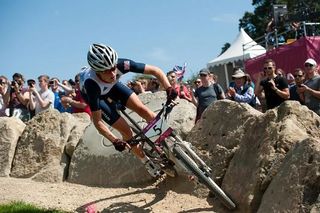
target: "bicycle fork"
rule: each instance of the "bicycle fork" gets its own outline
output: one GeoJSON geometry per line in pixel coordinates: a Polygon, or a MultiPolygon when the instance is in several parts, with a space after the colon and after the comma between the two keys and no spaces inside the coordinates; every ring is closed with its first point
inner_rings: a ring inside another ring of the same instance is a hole
{"type": "MultiPolygon", "coordinates": [[[[183,141],[183,140],[176,136],[170,136],[169,139],[170,140],[172,141],[172,144],[168,146],[170,150],[173,154],[174,152],[173,150],[175,146],[180,146],[193,160],[197,166],[199,163],[199,168],[208,176],[210,176],[212,172],[212,169],[208,166],[206,164],[195,152],[192,148],[192,146],[190,142],[183,141]]],[[[186,171],[190,171],[185,167],[179,160],[179,165],[182,165],[182,169],[183,167],[186,171]]]]}

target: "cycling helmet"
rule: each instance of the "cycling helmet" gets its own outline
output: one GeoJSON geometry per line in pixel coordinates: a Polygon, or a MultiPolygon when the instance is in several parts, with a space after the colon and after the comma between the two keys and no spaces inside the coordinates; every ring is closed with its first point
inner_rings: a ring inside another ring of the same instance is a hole
{"type": "Polygon", "coordinates": [[[88,62],[90,66],[94,71],[98,72],[102,72],[108,69],[110,69],[114,67],[117,63],[118,57],[116,51],[110,47],[103,44],[92,44],[88,52],[87,57],[88,62]]]}

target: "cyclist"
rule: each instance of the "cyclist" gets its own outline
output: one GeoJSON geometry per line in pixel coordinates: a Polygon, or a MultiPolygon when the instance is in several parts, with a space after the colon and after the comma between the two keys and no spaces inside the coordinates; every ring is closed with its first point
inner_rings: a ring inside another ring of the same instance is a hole
{"type": "Polygon", "coordinates": [[[121,104],[136,112],[140,116],[144,118],[148,122],[155,118],[156,114],[145,106],[134,92],[118,80],[120,75],[130,72],[149,74],[153,75],[161,82],[167,93],[167,101],[169,102],[178,96],[171,86],[162,70],[158,67],[142,63],[138,63],[129,59],[119,58],[115,50],[109,46],[102,44],[92,44],[89,49],[87,56],[87,60],[90,67],[83,70],[80,75],[80,88],[82,95],[89,105],[92,112],[92,120],[98,132],[112,142],[117,151],[123,151],[126,147],[132,149],[135,155],[144,163],[147,170],[151,176],[156,177],[160,174],[159,167],[152,163],[147,156],[144,155],[142,148],[131,140],[133,136],[132,130],[125,120],[119,114],[116,109],[116,102],[121,102],[121,104]],[[103,122],[104,121],[122,134],[122,139],[116,137],[103,122]]]}

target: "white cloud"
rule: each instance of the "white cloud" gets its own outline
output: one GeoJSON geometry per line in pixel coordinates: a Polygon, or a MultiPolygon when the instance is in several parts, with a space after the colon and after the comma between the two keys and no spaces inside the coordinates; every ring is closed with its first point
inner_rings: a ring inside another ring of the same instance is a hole
{"type": "Polygon", "coordinates": [[[226,13],[224,14],[219,15],[221,16],[216,16],[211,18],[211,21],[215,22],[226,23],[238,23],[239,19],[239,15],[226,13]]]}

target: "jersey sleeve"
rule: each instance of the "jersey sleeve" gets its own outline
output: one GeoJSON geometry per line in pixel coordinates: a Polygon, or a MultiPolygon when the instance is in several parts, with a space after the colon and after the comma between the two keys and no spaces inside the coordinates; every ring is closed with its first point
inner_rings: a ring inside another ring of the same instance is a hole
{"type": "Polygon", "coordinates": [[[125,73],[129,72],[142,73],[140,74],[144,73],[145,65],[144,63],[139,63],[129,59],[125,59],[121,58],[117,60],[119,61],[118,62],[117,67],[121,72],[121,73],[125,74],[125,73]]]}
{"type": "Polygon", "coordinates": [[[84,84],[84,87],[86,91],[85,98],[88,105],[89,105],[92,112],[100,110],[100,104],[99,106],[100,99],[100,95],[101,93],[100,88],[97,83],[93,80],[91,79],[87,79],[84,84]]]}

